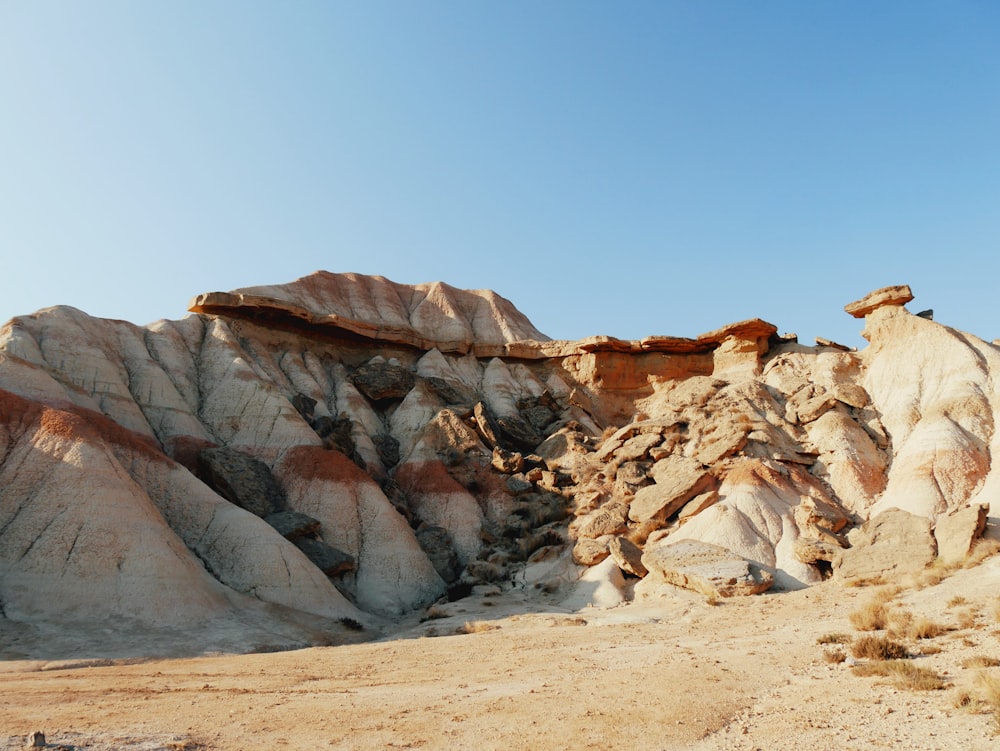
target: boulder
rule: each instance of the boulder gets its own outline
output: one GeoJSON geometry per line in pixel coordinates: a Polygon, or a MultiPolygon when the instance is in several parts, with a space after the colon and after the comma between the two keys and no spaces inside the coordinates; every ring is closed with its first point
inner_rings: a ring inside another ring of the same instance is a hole
{"type": "Polygon", "coordinates": [[[572,556],[575,563],[586,566],[593,566],[607,558],[610,554],[608,543],[606,539],[602,540],[587,538],[580,538],[575,545],[572,552],[572,556]]]}
{"type": "Polygon", "coordinates": [[[287,540],[294,541],[302,537],[312,536],[318,532],[321,525],[320,521],[303,513],[292,511],[280,511],[268,515],[263,519],[280,533],[287,540]]]}
{"type": "Polygon", "coordinates": [[[622,501],[611,501],[597,509],[575,520],[571,526],[572,531],[578,538],[597,538],[602,536],[619,534],[625,531],[627,524],[628,506],[622,501]]]}
{"type": "Polygon", "coordinates": [[[770,588],[773,583],[773,576],[758,565],[734,554],[725,548],[693,540],[682,540],[672,544],[666,539],[644,552],[641,561],[650,573],[671,584],[696,591],[711,597],[718,596],[726,597],[757,594],[770,588]]]}
{"type": "Polygon", "coordinates": [[[416,531],[416,538],[421,548],[425,553],[437,572],[446,583],[451,583],[457,580],[461,572],[461,565],[450,535],[444,527],[429,525],[423,525],[416,531]]]}
{"type": "Polygon", "coordinates": [[[203,480],[219,494],[231,502],[262,518],[285,508],[285,493],[273,476],[267,465],[246,453],[227,447],[201,449],[198,455],[200,473],[203,480]]]}
{"type": "Polygon", "coordinates": [[[641,562],[642,550],[628,539],[623,537],[615,537],[608,543],[608,551],[621,570],[639,578],[645,577],[648,572],[646,566],[641,562]]]}
{"type": "Polygon", "coordinates": [[[416,377],[410,370],[393,360],[387,361],[380,356],[376,356],[360,367],[351,374],[350,378],[359,391],[372,401],[395,400],[402,399],[415,385],[416,377]]]}
{"type": "Polygon", "coordinates": [[[975,504],[937,519],[934,534],[938,550],[938,557],[945,563],[960,562],[967,557],[976,541],[981,537],[986,527],[989,504],[975,504]]]}
{"type": "Polygon", "coordinates": [[[653,520],[664,521],[694,497],[709,490],[714,484],[714,479],[699,461],[687,457],[671,456],[654,464],[651,472],[656,484],[639,489],[629,508],[629,517],[632,521],[641,522],[653,520]]]}
{"type": "Polygon", "coordinates": [[[869,520],[849,536],[851,544],[849,549],[839,551],[832,562],[836,578],[845,582],[877,580],[920,571],[934,560],[937,550],[929,519],[898,509],[889,509],[869,520]]]}
{"type": "Polygon", "coordinates": [[[355,570],[355,561],[352,556],[319,540],[307,538],[299,538],[293,542],[306,556],[314,564],[327,576],[335,576],[355,570]]]}

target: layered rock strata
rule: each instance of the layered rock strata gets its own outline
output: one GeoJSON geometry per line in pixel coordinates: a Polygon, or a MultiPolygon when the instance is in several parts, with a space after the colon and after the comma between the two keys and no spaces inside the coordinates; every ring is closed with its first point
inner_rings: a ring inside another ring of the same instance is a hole
{"type": "MultiPolygon", "coordinates": [[[[292,611],[330,620],[373,624],[489,582],[512,587],[530,571],[551,571],[552,582],[534,580],[548,594],[565,585],[567,566],[609,566],[617,581],[655,575],[676,585],[697,577],[662,573],[686,548],[753,573],[739,588],[710,587],[722,594],[805,586],[827,576],[871,540],[846,533],[883,511],[899,509],[931,526],[969,505],[989,504],[1000,482],[994,468],[1000,348],[907,311],[908,287],[886,288],[846,307],[864,319],[869,346],[859,353],[825,342],[809,348],[755,318],[689,339],[661,335],[633,342],[598,336],[575,342],[547,340],[511,303],[491,292],[467,292],[441,284],[403,286],[379,277],[318,273],[289,284],[199,295],[186,318],[140,327],[60,307],[13,319],[0,330],[0,613],[9,620],[52,622],[120,617],[158,624],[236,617],[257,602],[277,618],[292,611]]],[[[947,547],[951,558],[970,547],[971,539],[947,547]]]]}

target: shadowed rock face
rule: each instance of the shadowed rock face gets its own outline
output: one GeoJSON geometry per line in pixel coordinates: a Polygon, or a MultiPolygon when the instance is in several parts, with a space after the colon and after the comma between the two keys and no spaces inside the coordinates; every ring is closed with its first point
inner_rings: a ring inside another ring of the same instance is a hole
{"type": "Polygon", "coordinates": [[[289,613],[371,622],[425,606],[447,593],[488,582],[507,586],[524,572],[552,571],[551,590],[566,580],[566,566],[600,564],[590,577],[642,576],[641,551],[672,561],[669,547],[683,541],[723,550],[778,589],[818,582],[843,560],[850,530],[881,511],[898,507],[930,524],[970,504],[988,503],[1000,488],[991,460],[1000,448],[995,429],[1000,349],[905,310],[908,287],[877,291],[849,309],[865,319],[866,350],[802,346],[759,318],[725,326],[694,339],[660,336],[629,342],[606,337],[551,342],[507,301],[491,292],[467,292],[439,284],[403,286],[381,278],[320,272],[290,284],[200,295],[187,318],[139,327],[60,307],[12,319],[0,331],[0,617],[56,623],[118,615],[151,623],[191,623],[239,615],[264,603],[270,619],[289,613]]]}

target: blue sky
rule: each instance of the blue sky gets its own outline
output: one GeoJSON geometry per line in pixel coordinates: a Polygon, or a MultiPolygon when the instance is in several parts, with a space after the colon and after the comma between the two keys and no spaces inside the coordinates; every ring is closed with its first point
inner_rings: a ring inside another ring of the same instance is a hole
{"type": "Polygon", "coordinates": [[[910,309],[935,308],[937,320],[989,339],[1000,337],[997,276],[1000,252],[1000,4],[987,0],[876,2],[378,2],[61,2],[0,0],[0,321],[57,303],[140,324],[184,315],[189,298],[201,292],[289,281],[318,269],[379,274],[404,284],[440,280],[462,288],[495,288],[551,337],[694,335],[743,318],[763,317],[810,344],[816,335],[859,346],[861,325],[841,308],[875,287],[909,282],[917,297],[910,309]]]}

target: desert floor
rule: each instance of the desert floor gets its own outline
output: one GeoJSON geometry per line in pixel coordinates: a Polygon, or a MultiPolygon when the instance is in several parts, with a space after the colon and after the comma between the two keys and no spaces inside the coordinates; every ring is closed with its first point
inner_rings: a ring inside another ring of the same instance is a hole
{"type": "Polygon", "coordinates": [[[0,663],[0,749],[22,748],[29,731],[44,730],[50,747],[72,749],[453,749],[851,749],[992,749],[1000,747],[993,716],[984,709],[955,706],[963,689],[974,695],[984,673],[1000,679],[1000,667],[962,667],[971,656],[1000,657],[1000,625],[995,605],[1000,594],[1000,556],[959,572],[936,585],[904,590],[892,606],[950,628],[937,638],[907,641],[916,664],[934,669],[949,684],[941,690],[918,691],[896,687],[888,678],[855,676],[850,662],[827,662],[819,637],[840,631],[858,637],[848,618],[879,592],[827,583],[801,591],[709,602],[704,597],[679,590],[614,608],[537,612],[519,592],[467,599],[436,609],[434,619],[401,624],[379,641],[273,653],[208,655],[181,659],[109,660],[100,658],[44,661],[8,659],[0,663]]]}

